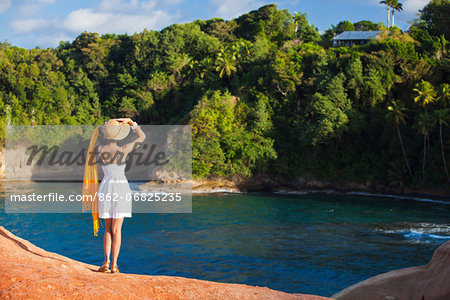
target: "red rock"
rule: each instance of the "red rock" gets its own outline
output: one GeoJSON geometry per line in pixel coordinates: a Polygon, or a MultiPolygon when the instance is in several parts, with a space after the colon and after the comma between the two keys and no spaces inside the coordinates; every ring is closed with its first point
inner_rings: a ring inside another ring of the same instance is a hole
{"type": "Polygon", "coordinates": [[[447,242],[436,250],[430,262],[425,266],[417,266],[393,271],[381,274],[351,286],[332,296],[332,298],[339,300],[352,300],[356,299],[373,300],[400,300],[404,299],[413,300],[450,300],[450,242],[447,242]]]}
{"type": "Polygon", "coordinates": [[[98,267],[73,260],[55,253],[48,252],[13,234],[4,228],[0,226],[0,299],[96,299],[100,298],[115,299],[285,299],[322,300],[331,299],[312,295],[290,294],[281,292],[262,287],[256,287],[240,284],[230,284],[178,277],[164,276],[149,276],[145,275],[100,273],[96,271],[98,267]]]}

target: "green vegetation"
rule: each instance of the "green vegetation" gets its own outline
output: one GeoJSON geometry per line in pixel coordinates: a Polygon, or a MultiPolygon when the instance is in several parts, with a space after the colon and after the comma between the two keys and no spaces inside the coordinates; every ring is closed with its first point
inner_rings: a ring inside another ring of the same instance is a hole
{"type": "Polygon", "coordinates": [[[5,124],[99,124],[111,117],[132,117],[142,124],[190,124],[193,128],[193,169],[195,176],[247,177],[262,173],[293,178],[300,176],[324,180],[369,182],[402,186],[442,187],[450,182],[446,160],[450,149],[449,77],[450,73],[448,22],[449,0],[433,0],[423,10],[422,15],[405,34],[395,27],[386,30],[384,26],[367,21],[339,23],[321,36],[303,13],[292,14],[271,4],[229,21],[219,19],[172,25],[160,31],[146,31],[133,35],[102,35],[84,32],[71,43],[62,43],[55,49],[22,49],[3,42],[0,46],[0,81],[1,137],[3,143],[5,124]],[[365,45],[348,48],[330,48],[332,36],[345,30],[381,30],[380,38],[365,45]]]}
{"type": "Polygon", "coordinates": [[[395,11],[399,11],[403,10],[403,4],[398,2],[398,0],[383,0],[378,3],[388,6],[387,7],[387,27],[395,26],[395,20],[394,22],[395,15],[395,11]],[[392,23],[390,17],[392,13],[392,23]]]}

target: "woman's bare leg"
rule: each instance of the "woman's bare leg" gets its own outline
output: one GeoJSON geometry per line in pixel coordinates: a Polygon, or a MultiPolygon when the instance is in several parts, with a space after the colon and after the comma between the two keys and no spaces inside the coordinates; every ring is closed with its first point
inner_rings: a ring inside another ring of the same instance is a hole
{"type": "Polygon", "coordinates": [[[117,261],[120,250],[121,244],[121,230],[124,218],[119,218],[121,219],[112,219],[111,229],[112,235],[112,261],[111,265],[117,265],[117,261]]]}
{"type": "Polygon", "coordinates": [[[112,240],[112,219],[104,219],[105,221],[105,225],[104,244],[104,249],[105,263],[110,263],[110,256],[112,240]]]}

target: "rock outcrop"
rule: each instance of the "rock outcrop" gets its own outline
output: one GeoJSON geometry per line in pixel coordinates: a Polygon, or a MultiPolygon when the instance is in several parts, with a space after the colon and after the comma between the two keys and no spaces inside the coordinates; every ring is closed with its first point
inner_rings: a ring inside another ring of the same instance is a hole
{"type": "Polygon", "coordinates": [[[357,299],[372,300],[401,300],[405,299],[412,300],[450,300],[450,242],[447,242],[436,250],[430,262],[425,266],[420,266],[397,270],[381,274],[351,286],[332,296],[332,298],[339,300],[353,300],[357,299]]]}
{"type": "Polygon", "coordinates": [[[100,273],[96,271],[98,267],[73,260],[57,254],[46,251],[16,236],[4,228],[0,226],[0,299],[157,299],[287,299],[324,300],[329,298],[310,295],[290,294],[272,290],[265,287],[256,287],[239,284],[220,283],[179,277],[163,276],[149,276],[145,275],[100,273]]]}

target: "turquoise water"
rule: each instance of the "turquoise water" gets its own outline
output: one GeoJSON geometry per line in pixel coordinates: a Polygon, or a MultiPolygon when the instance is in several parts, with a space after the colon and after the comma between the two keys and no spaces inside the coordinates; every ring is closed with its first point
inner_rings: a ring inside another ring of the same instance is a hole
{"type": "MultiPolygon", "coordinates": [[[[134,214],[132,219],[126,219],[123,228],[123,242],[118,264],[122,272],[155,275],[174,275],[215,281],[263,286],[292,293],[306,293],[329,296],[350,285],[375,275],[395,269],[424,264],[428,262],[436,248],[450,239],[450,205],[445,203],[423,202],[404,199],[321,193],[290,195],[252,193],[248,194],[219,194],[193,196],[193,214],[134,214]]],[[[102,235],[92,237],[91,219],[89,214],[4,214],[4,193],[1,198],[0,224],[15,234],[30,241],[38,246],[83,262],[100,265],[103,260],[102,235]]]]}

